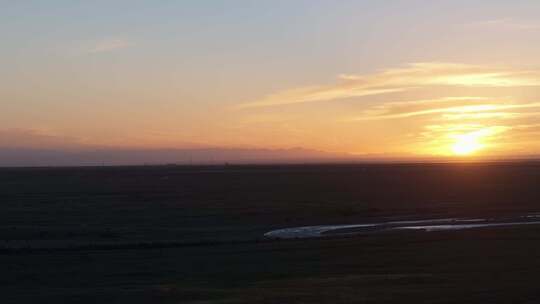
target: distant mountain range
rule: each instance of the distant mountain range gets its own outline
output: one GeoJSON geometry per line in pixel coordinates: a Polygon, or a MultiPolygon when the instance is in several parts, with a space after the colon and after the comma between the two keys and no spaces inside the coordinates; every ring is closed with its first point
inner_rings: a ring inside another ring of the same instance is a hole
{"type": "Polygon", "coordinates": [[[481,161],[505,161],[540,160],[537,155],[528,155],[508,157],[483,157],[482,159],[466,158],[423,157],[413,156],[391,157],[387,155],[355,155],[343,153],[332,153],[301,148],[281,149],[231,148],[196,148],[174,149],[85,148],[73,149],[48,149],[0,147],[0,167],[31,167],[54,166],[113,166],[136,165],[187,165],[266,164],[341,163],[379,163],[458,162],[481,161]]]}
{"type": "Polygon", "coordinates": [[[325,152],[300,148],[286,149],[254,149],[232,148],[204,148],[182,149],[111,149],[63,150],[19,148],[0,148],[0,166],[85,166],[118,165],[173,164],[246,164],[261,163],[265,164],[278,163],[309,163],[342,161],[355,159],[350,155],[325,152]]]}

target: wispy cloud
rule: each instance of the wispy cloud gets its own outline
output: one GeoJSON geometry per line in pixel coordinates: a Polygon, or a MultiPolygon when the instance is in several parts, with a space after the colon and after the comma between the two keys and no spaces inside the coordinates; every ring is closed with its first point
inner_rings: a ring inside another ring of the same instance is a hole
{"type": "Polygon", "coordinates": [[[449,120],[462,119],[506,118],[513,116],[515,117],[521,114],[528,115],[528,112],[522,113],[520,111],[526,111],[533,108],[540,108],[540,103],[507,104],[501,103],[460,104],[456,104],[449,106],[440,106],[440,102],[434,101],[435,107],[431,106],[425,107],[425,103],[423,108],[418,109],[417,104],[407,105],[402,103],[396,104],[389,103],[366,111],[361,115],[352,120],[371,120],[394,119],[437,114],[442,114],[441,119],[449,120]]]}
{"type": "Polygon", "coordinates": [[[330,85],[303,87],[297,88],[271,94],[258,100],[240,105],[241,108],[265,107],[309,102],[326,101],[365,96],[386,94],[422,88],[441,86],[478,87],[505,87],[540,86],[540,71],[518,70],[495,68],[473,65],[437,62],[429,62],[427,63],[414,63],[401,68],[384,70],[373,74],[363,75],[341,75],[337,83],[330,85]]]}
{"type": "Polygon", "coordinates": [[[129,47],[133,45],[130,41],[123,39],[104,39],[99,41],[98,41],[88,49],[89,54],[90,53],[101,53],[115,51],[120,49],[124,49],[129,47]]]}
{"type": "Polygon", "coordinates": [[[70,149],[83,147],[84,143],[80,139],[64,136],[38,129],[0,129],[0,148],[16,148],[49,149],[70,149]]]}
{"type": "Polygon", "coordinates": [[[289,90],[270,95],[257,101],[240,105],[240,108],[247,108],[273,106],[319,101],[325,101],[338,99],[376,95],[398,92],[405,90],[405,88],[388,88],[366,87],[358,87],[352,82],[346,80],[334,86],[311,87],[307,87],[289,90]]]}
{"type": "Polygon", "coordinates": [[[537,121],[540,116],[540,102],[519,102],[509,98],[505,100],[498,100],[485,97],[448,97],[439,99],[430,100],[390,102],[371,107],[349,121],[365,122],[401,119],[402,123],[414,125],[413,130],[410,136],[412,151],[422,151],[429,154],[451,155],[455,152],[448,147],[453,147],[456,141],[464,136],[480,136],[483,148],[490,148],[491,154],[512,149],[521,145],[530,144],[538,134],[539,130],[537,121]]]}
{"type": "Polygon", "coordinates": [[[452,155],[452,147],[459,138],[470,136],[476,138],[482,147],[494,147],[493,153],[503,153],[509,149],[519,136],[534,136],[531,129],[525,130],[516,126],[535,123],[540,116],[540,103],[536,92],[540,86],[540,70],[439,62],[411,63],[402,67],[383,70],[369,74],[340,75],[334,84],[294,88],[276,92],[258,100],[240,105],[243,109],[252,109],[246,114],[251,115],[258,113],[282,113],[287,108],[276,108],[283,105],[331,102],[342,99],[358,98],[362,103],[349,103],[333,107],[328,104],[313,105],[309,108],[312,114],[331,110],[336,115],[340,115],[338,121],[350,123],[345,128],[349,130],[372,129],[377,133],[387,136],[390,147],[399,147],[399,151],[416,154],[452,155]],[[399,131],[393,126],[398,126],[407,133],[398,136],[399,131]]]}
{"type": "Polygon", "coordinates": [[[540,23],[536,21],[524,20],[518,20],[511,18],[497,18],[499,19],[484,20],[468,24],[469,27],[487,28],[498,29],[514,30],[523,31],[540,30],[540,23]]]}

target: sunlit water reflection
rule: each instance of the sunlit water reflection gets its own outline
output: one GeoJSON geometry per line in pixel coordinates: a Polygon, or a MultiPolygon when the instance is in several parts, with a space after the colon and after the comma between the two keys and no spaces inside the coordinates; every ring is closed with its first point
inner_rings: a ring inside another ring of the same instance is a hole
{"type": "Polygon", "coordinates": [[[264,234],[266,238],[283,239],[312,238],[352,235],[386,231],[409,230],[417,230],[429,232],[457,230],[481,228],[498,227],[525,225],[535,225],[540,224],[540,221],[531,219],[540,218],[539,214],[530,214],[511,219],[493,219],[471,218],[473,219],[461,218],[427,219],[411,220],[393,221],[374,223],[338,225],[326,225],[295,227],[273,230],[264,234]]]}

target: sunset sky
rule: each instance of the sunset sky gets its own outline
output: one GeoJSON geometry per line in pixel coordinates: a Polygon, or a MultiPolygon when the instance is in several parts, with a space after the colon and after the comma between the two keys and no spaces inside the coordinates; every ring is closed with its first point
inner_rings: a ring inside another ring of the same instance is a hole
{"type": "Polygon", "coordinates": [[[540,155],[540,1],[240,1],[0,1],[0,148],[71,150],[98,148],[102,149],[237,148],[278,149],[300,148],[362,156],[408,157],[425,156],[474,157],[540,155]]]}

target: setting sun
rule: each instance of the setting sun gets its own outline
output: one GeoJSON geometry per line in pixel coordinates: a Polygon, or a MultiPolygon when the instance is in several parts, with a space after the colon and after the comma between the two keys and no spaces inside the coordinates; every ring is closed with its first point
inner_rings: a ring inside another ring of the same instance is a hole
{"type": "Polygon", "coordinates": [[[457,139],[457,140],[453,146],[452,145],[452,150],[455,155],[469,155],[474,153],[482,148],[482,145],[478,142],[478,138],[475,136],[470,135],[472,134],[466,134],[457,139]]]}
{"type": "Polygon", "coordinates": [[[495,126],[493,127],[484,127],[475,131],[470,132],[462,134],[455,134],[451,136],[454,140],[454,144],[450,147],[454,155],[460,156],[464,156],[474,154],[480,150],[486,148],[486,142],[492,140],[492,137],[496,135],[505,131],[507,128],[499,126],[495,126]]]}

